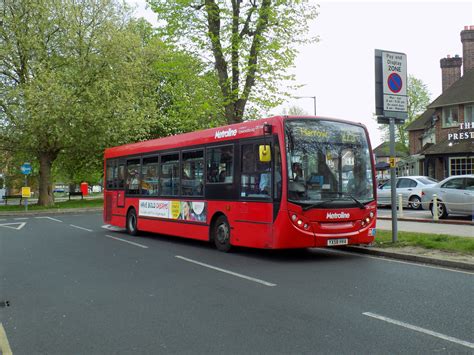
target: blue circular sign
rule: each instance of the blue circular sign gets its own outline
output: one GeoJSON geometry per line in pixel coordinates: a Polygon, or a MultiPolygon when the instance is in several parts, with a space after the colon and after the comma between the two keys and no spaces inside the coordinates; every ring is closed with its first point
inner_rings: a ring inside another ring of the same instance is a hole
{"type": "Polygon", "coordinates": [[[29,163],[25,163],[21,166],[21,170],[22,174],[27,175],[31,173],[32,169],[31,164],[29,163]]]}
{"type": "Polygon", "coordinates": [[[401,91],[403,85],[402,80],[402,78],[397,73],[394,73],[390,74],[387,80],[387,83],[389,88],[393,93],[397,93],[401,91]]]}

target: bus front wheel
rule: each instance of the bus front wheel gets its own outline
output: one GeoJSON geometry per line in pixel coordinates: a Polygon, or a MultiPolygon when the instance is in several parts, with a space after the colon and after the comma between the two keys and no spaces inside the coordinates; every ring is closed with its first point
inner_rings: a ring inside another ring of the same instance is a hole
{"type": "Polygon", "coordinates": [[[214,224],[213,229],[213,238],[215,246],[218,250],[223,252],[227,252],[231,249],[230,236],[230,227],[226,217],[224,216],[219,216],[214,224]]]}
{"type": "Polygon", "coordinates": [[[137,236],[138,232],[137,223],[137,217],[136,212],[134,208],[131,208],[127,214],[126,227],[127,233],[133,236],[137,236]]]}

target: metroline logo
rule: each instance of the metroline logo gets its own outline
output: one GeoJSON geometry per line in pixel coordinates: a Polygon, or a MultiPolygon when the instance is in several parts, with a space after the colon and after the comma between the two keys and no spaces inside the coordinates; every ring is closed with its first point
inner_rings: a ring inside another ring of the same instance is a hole
{"type": "Polygon", "coordinates": [[[345,212],[335,213],[336,212],[332,212],[334,213],[328,212],[326,216],[326,219],[343,219],[350,218],[350,214],[345,212]]]}
{"type": "Polygon", "coordinates": [[[237,135],[237,131],[238,130],[229,128],[229,129],[221,131],[216,131],[215,134],[215,139],[223,138],[228,137],[232,137],[237,135]]]}

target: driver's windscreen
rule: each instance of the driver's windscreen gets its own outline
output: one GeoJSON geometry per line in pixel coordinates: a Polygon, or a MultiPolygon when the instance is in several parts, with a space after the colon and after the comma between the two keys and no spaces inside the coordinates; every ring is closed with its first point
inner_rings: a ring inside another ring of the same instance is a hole
{"type": "Polygon", "coordinates": [[[313,202],[328,200],[347,199],[347,196],[352,196],[363,202],[373,200],[374,196],[373,190],[372,169],[369,149],[365,130],[360,126],[339,122],[319,120],[300,119],[302,120],[287,120],[285,126],[285,135],[287,155],[288,187],[288,198],[294,200],[313,202]]]}

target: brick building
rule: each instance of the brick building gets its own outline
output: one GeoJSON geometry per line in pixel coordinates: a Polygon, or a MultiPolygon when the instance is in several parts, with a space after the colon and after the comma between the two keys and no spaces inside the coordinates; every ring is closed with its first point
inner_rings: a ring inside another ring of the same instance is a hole
{"type": "Polygon", "coordinates": [[[408,126],[410,156],[398,165],[398,169],[409,174],[400,175],[426,175],[441,180],[451,175],[474,174],[474,26],[466,26],[461,33],[461,40],[463,48],[463,57],[456,56],[444,58],[440,60],[443,93],[431,103],[423,114],[408,126]]]}

